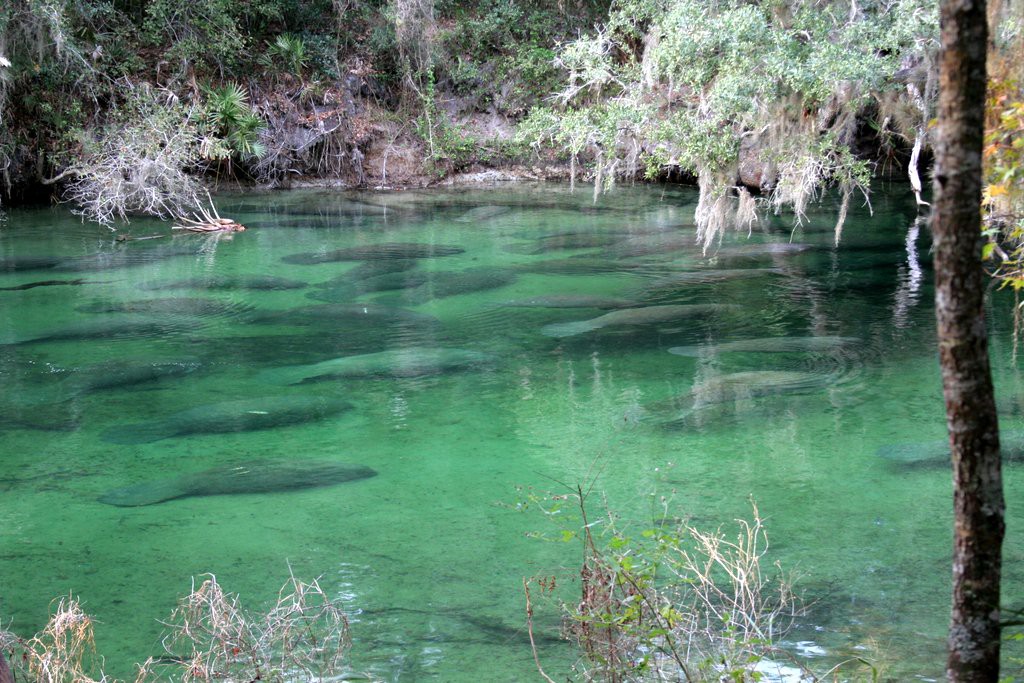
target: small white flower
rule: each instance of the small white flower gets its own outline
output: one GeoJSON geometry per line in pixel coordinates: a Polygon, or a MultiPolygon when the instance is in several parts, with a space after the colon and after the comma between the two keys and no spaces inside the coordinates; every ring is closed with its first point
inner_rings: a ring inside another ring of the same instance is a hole
{"type": "Polygon", "coordinates": [[[10,61],[6,58],[4,56],[0,55],[0,67],[7,68],[11,67],[12,65],[10,61]]]}

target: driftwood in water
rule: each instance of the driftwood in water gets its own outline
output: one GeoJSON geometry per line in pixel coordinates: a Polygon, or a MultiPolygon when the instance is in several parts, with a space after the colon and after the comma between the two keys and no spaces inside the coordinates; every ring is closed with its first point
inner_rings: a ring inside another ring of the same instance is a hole
{"type": "Polygon", "coordinates": [[[182,219],[182,225],[171,226],[173,230],[185,230],[191,232],[209,233],[214,232],[240,232],[246,230],[244,226],[230,219],[220,217],[212,203],[210,212],[200,206],[198,214],[194,214],[193,218],[186,217],[182,219]]]}

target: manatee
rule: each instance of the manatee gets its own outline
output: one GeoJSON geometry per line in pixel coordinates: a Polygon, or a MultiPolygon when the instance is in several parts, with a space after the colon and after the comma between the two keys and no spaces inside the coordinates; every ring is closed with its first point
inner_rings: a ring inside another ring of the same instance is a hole
{"type": "Polygon", "coordinates": [[[674,412],[675,416],[661,425],[667,428],[674,428],[687,425],[690,417],[697,411],[722,404],[770,396],[806,393],[823,389],[833,384],[837,380],[833,375],[816,373],[792,371],[749,371],[721,375],[696,383],[688,393],[650,407],[658,412],[668,409],[674,412]]]}
{"type": "MultiPolygon", "coordinates": [[[[950,444],[947,438],[933,441],[889,444],[879,447],[876,451],[877,455],[898,465],[909,468],[923,468],[948,466],[950,462],[950,444]]],[[[1024,462],[1024,430],[1000,430],[1001,455],[1003,462],[1011,463],[1024,462]]]]}
{"type": "Polygon", "coordinates": [[[144,265],[172,257],[197,254],[197,247],[177,246],[164,246],[151,248],[126,248],[65,259],[50,269],[55,272],[79,272],[109,270],[144,265]]]}
{"type": "Polygon", "coordinates": [[[430,273],[428,280],[418,287],[403,295],[408,300],[414,303],[423,303],[429,300],[499,288],[509,285],[518,278],[517,273],[509,269],[484,267],[459,271],[430,273]]]}
{"type": "Polygon", "coordinates": [[[22,429],[38,431],[59,432],[68,432],[77,430],[79,426],[79,413],[81,408],[72,401],[66,400],[58,403],[23,405],[12,403],[6,403],[0,404],[0,429],[22,429]]]}
{"type": "Polygon", "coordinates": [[[543,295],[504,302],[500,305],[507,307],[524,308],[546,308],[561,309],[584,308],[613,309],[635,307],[638,302],[632,299],[595,295],[557,294],[553,295],[543,295]]]}
{"type": "Polygon", "coordinates": [[[31,282],[20,285],[8,287],[0,287],[0,291],[22,291],[40,287],[53,286],[76,286],[88,284],[100,284],[105,283],[100,281],[89,281],[82,279],[76,279],[74,280],[51,280],[31,282]]]}
{"type": "Polygon", "coordinates": [[[175,315],[203,317],[238,313],[253,309],[253,306],[204,298],[186,298],[161,298],[123,302],[119,301],[97,301],[76,307],[77,311],[91,313],[127,313],[151,315],[175,315]]]}
{"type": "Polygon", "coordinates": [[[320,420],[348,411],[353,407],[344,401],[306,396],[268,396],[252,399],[237,400],[195,407],[156,421],[110,427],[101,434],[101,438],[111,443],[132,444],[148,443],[174,437],[197,434],[228,433],[268,429],[320,420]]]}
{"type": "Polygon", "coordinates": [[[517,271],[527,273],[565,275],[581,275],[626,272],[646,268],[645,264],[635,263],[612,259],[587,257],[589,258],[573,258],[540,260],[514,266],[517,271]]]}
{"type": "Polygon", "coordinates": [[[94,339],[102,339],[106,340],[139,338],[159,336],[175,330],[173,326],[168,325],[166,321],[160,322],[149,320],[108,320],[104,319],[75,324],[35,337],[14,343],[14,345],[25,345],[58,341],[74,341],[94,339]]]}
{"type": "Polygon", "coordinates": [[[554,251],[604,247],[616,244],[624,240],[625,236],[612,234],[583,234],[575,234],[557,235],[542,237],[531,243],[523,244],[506,245],[502,250],[512,253],[535,255],[554,251]]]}
{"type": "Polygon", "coordinates": [[[98,502],[119,507],[134,507],[150,505],[186,497],[262,493],[275,493],[329,486],[376,476],[377,472],[369,467],[321,460],[304,460],[268,459],[223,466],[112,490],[100,497],[98,502]]]}
{"type": "Polygon", "coordinates": [[[511,210],[509,206],[491,205],[486,206],[481,206],[467,211],[455,219],[455,222],[464,223],[474,223],[491,219],[503,214],[511,210]]]}
{"type": "Polygon", "coordinates": [[[695,252],[697,248],[696,239],[693,234],[667,233],[659,235],[643,237],[628,240],[601,252],[601,256],[609,258],[625,258],[642,256],[670,254],[677,252],[695,252]]]}
{"type": "Polygon", "coordinates": [[[700,285],[756,278],[771,275],[778,275],[784,273],[780,269],[770,268],[750,268],[744,269],[708,270],[682,272],[658,279],[641,288],[640,292],[647,295],[673,291],[693,285],[700,285]]]}
{"type": "Polygon", "coordinates": [[[207,290],[238,290],[271,291],[298,289],[306,287],[307,283],[295,280],[265,275],[241,276],[212,275],[207,277],[196,277],[178,280],[149,283],[140,287],[145,290],[173,290],[184,289],[207,290]]]}
{"type": "Polygon", "coordinates": [[[254,323],[302,326],[307,325],[328,325],[332,324],[349,325],[355,324],[368,325],[397,324],[435,324],[440,322],[436,317],[397,307],[374,304],[349,303],[323,304],[262,313],[249,320],[254,323]]]}
{"type": "Polygon", "coordinates": [[[320,287],[316,290],[307,294],[307,298],[323,301],[334,302],[345,302],[362,295],[376,292],[411,289],[419,286],[430,280],[430,274],[423,272],[399,272],[379,275],[349,282],[340,282],[328,287],[320,287]]]}
{"type": "Polygon", "coordinates": [[[710,378],[695,384],[687,396],[698,405],[728,402],[744,399],[783,394],[796,393],[824,388],[834,383],[835,379],[832,375],[797,371],[772,371],[768,370],[730,373],[710,378]]]}
{"type": "Polygon", "coordinates": [[[773,242],[771,243],[754,243],[723,247],[708,255],[709,256],[728,259],[737,258],[795,254],[801,253],[814,249],[813,245],[801,243],[785,242],[773,242]]]}
{"type": "Polygon", "coordinates": [[[420,243],[385,243],[341,249],[327,252],[311,252],[295,254],[283,257],[282,261],[289,264],[310,265],[333,262],[348,261],[430,258],[455,255],[464,253],[464,249],[457,246],[420,243]]]}
{"type": "Polygon", "coordinates": [[[739,308],[735,306],[716,304],[695,304],[691,305],[667,305],[620,309],[589,320],[550,324],[543,327],[540,331],[546,336],[559,338],[578,335],[598,329],[636,326],[679,321],[691,317],[720,313],[739,308]]]}
{"type": "Polygon", "coordinates": [[[366,261],[347,271],[340,276],[329,281],[325,285],[337,282],[348,282],[361,280],[393,273],[405,272],[414,268],[419,264],[417,259],[411,258],[409,259],[394,259],[366,261]]]}
{"type": "Polygon", "coordinates": [[[717,344],[670,347],[667,352],[675,355],[697,357],[707,354],[741,353],[824,353],[837,350],[861,342],[859,338],[828,336],[818,337],[776,337],[741,340],[717,344]]]}
{"type": "Polygon", "coordinates": [[[9,257],[11,258],[0,259],[0,271],[11,272],[15,272],[52,269],[61,264],[63,259],[56,257],[9,257]]]}
{"type": "Polygon", "coordinates": [[[268,370],[262,375],[272,382],[289,384],[306,383],[338,378],[413,377],[440,374],[445,372],[478,367],[493,362],[493,357],[483,352],[454,348],[409,347],[361,355],[347,356],[312,364],[268,370]]]}
{"type": "Polygon", "coordinates": [[[65,381],[73,394],[85,394],[109,389],[122,388],[153,382],[168,378],[185,376],[196,372],[201,366],[200,362],[191,360],[153,362],[133,360],[115,360],[69,371],[65,381]]]}

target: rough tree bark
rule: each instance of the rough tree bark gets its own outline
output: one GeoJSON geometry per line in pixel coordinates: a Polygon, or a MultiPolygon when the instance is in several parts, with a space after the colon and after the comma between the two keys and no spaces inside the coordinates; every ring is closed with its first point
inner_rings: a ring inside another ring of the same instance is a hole
{"type": "Polygon", "coordinates": [[[947,676],[951,682],[996,682],[999,674],[1001,549],[1005,526],[998,425],[993,393],[983,309],[984,282],[980,258],[981,159],[984,127],[987,33],[985,0],[940,0],[941,44],[935,182],[936,197],[933,218],[936,298],[940,359],[952,456],[954,491],[954,539],[952,616],[948,645],[947,676]]]}
{"type": "Polygon", "coordinates": [[[9,668],[4,655],[2,651],[0,651],[0,683],[14,683],[13,676],[9,668]]]}

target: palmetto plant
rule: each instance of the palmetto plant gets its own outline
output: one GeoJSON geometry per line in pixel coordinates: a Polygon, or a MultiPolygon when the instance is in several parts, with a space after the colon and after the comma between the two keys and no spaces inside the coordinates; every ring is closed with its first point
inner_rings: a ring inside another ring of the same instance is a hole
{"type": "Polygon", "coordinates": [[[284,33],[277,36],[273,42],[268,44],[267,54],[264,60],[265,65],[273,70],[278,70],[293,75],[301,80],[309,59],[307,54],[306,45],[302,38],[288,33],[284,33]]]}
{"type": "Polygon", "coordinates": [[[238,83],[229,83],[221,87],[209,89],[207,93],[207,109],[211,128],[220,136],[227,146],[229,162],[231,156],[237,156],[244,161],[261,157],[266,153],[265,146],[259,141],[259,133],[266,126],[262,118],[251,109],[246,91],[238,83]]]}

